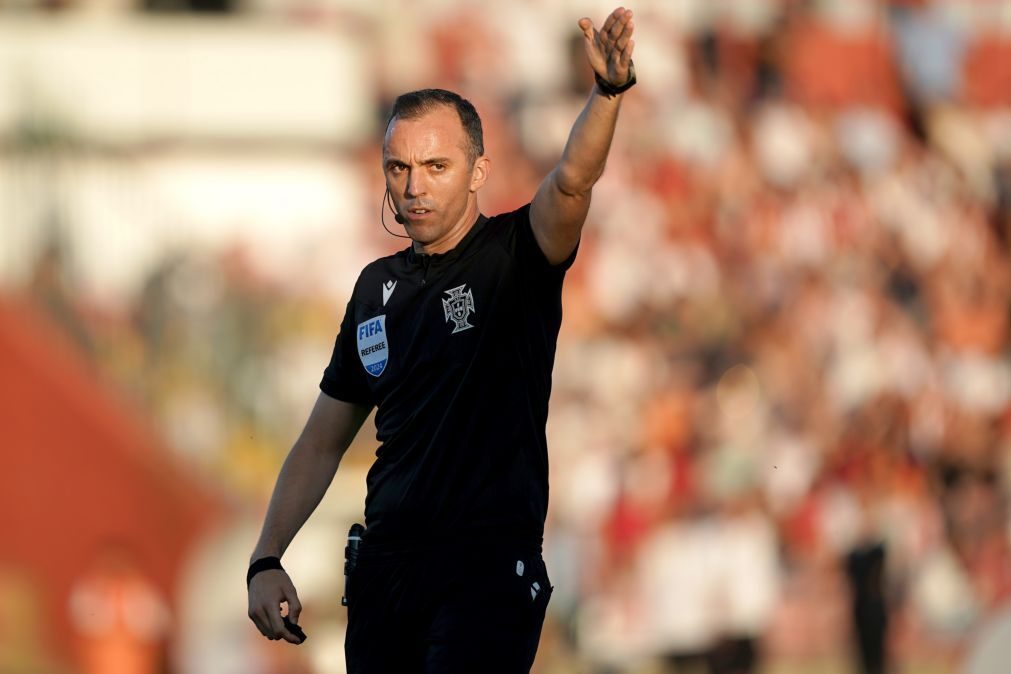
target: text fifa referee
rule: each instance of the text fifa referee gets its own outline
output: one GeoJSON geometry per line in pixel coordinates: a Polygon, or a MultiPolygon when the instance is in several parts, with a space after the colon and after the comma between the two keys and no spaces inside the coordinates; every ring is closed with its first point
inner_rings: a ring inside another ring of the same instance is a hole
{"type": "Polygon", "coordinates": [[[379,447],[367,478],[366,528],[348,591],[347,666],[351,674],[482,672],[527,673],[533,663],[552,587],[540,552],[548,502],[548,464],[545,431],[565,272],[573,262],[594,185],[603,172],[624,91],[634,84],[632,11],[618,7],[597,31],[589,18],[578,21],[597,83],[572,129],[560,161],[541,184],[530,203],[513,212],[487,217],[480,213],[477,194],[489,178],[491,163],[484,153],[481,121],[471,103],[445,90],[423,90],[401,95],[394,104],[384,139],[383,166],[392,207],[412,240],[411,247],[365,266],[354,286],[315,407],[282,466],[248,573],[249,616],[264,637],[300,643],[298,620],[301,607],[294,587],[279,560],[330,485],[344,453],[374,406],[379,447]],[[286,602],[289,624],[281,617],[286,602]]]}

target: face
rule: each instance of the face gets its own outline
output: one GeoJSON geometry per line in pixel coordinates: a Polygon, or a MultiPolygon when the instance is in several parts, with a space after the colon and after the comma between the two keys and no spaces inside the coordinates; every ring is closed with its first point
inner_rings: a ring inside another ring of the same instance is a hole
{"type": "Polygon", "coordinates": [[[448,106],[439,106],[428,113],[415,119],[394,119],[387,131],[384,143],[384,173],[398,211],[406,219],[406,231],[419,245],[437,247],[440,242],[449,240],[472,223],[467,221],[476,215],[476,192],[484,184],[487,174],[488,159],[481,156],[471,165],[468,153],[468,138],[456,110],[448,106]]]}

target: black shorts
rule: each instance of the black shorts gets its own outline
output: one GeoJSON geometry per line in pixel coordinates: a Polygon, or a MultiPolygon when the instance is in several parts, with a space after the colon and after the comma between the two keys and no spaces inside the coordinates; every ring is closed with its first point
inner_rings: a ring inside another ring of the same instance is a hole
{"type": "Polygon", "coordinates": [[[533,664],[552,587],[539,549],[473,549],[463,552],[434,547],[409,554],[384,555],[372,554],[363,546],[357,568],[353,573],[348,586],[348,625],[346,639],[346,658],[348,674],[435,674],[472,673],[527,674],[533,664]]]}

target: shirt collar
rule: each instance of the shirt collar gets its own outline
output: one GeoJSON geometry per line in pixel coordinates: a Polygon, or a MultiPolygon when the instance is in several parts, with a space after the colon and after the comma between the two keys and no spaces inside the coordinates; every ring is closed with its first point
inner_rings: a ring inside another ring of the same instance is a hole
{"type": "Polygon", "coordinates": [[[407,259],[412,264],[428,264],[437,265],[445,263],[457,258],[469,245],[489,219],[479,212],[478,218],[462,239],[451,249],[443,253],[438,253],[426,254],[415,251],[413,243],[407,250],[407,259]]]}

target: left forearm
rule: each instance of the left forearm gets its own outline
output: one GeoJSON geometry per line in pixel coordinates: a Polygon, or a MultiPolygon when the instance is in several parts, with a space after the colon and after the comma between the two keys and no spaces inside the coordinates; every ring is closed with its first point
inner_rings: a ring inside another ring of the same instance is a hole
{"type": "Polygon", "coordinates": [[[616,125],[622,94],[610,97],[603,95],[595,86],[587,103],[573,126],[561,159],[554,173],[557,189],[565,194],[574,196],[588,194],[603,173],[616,125]]]}

